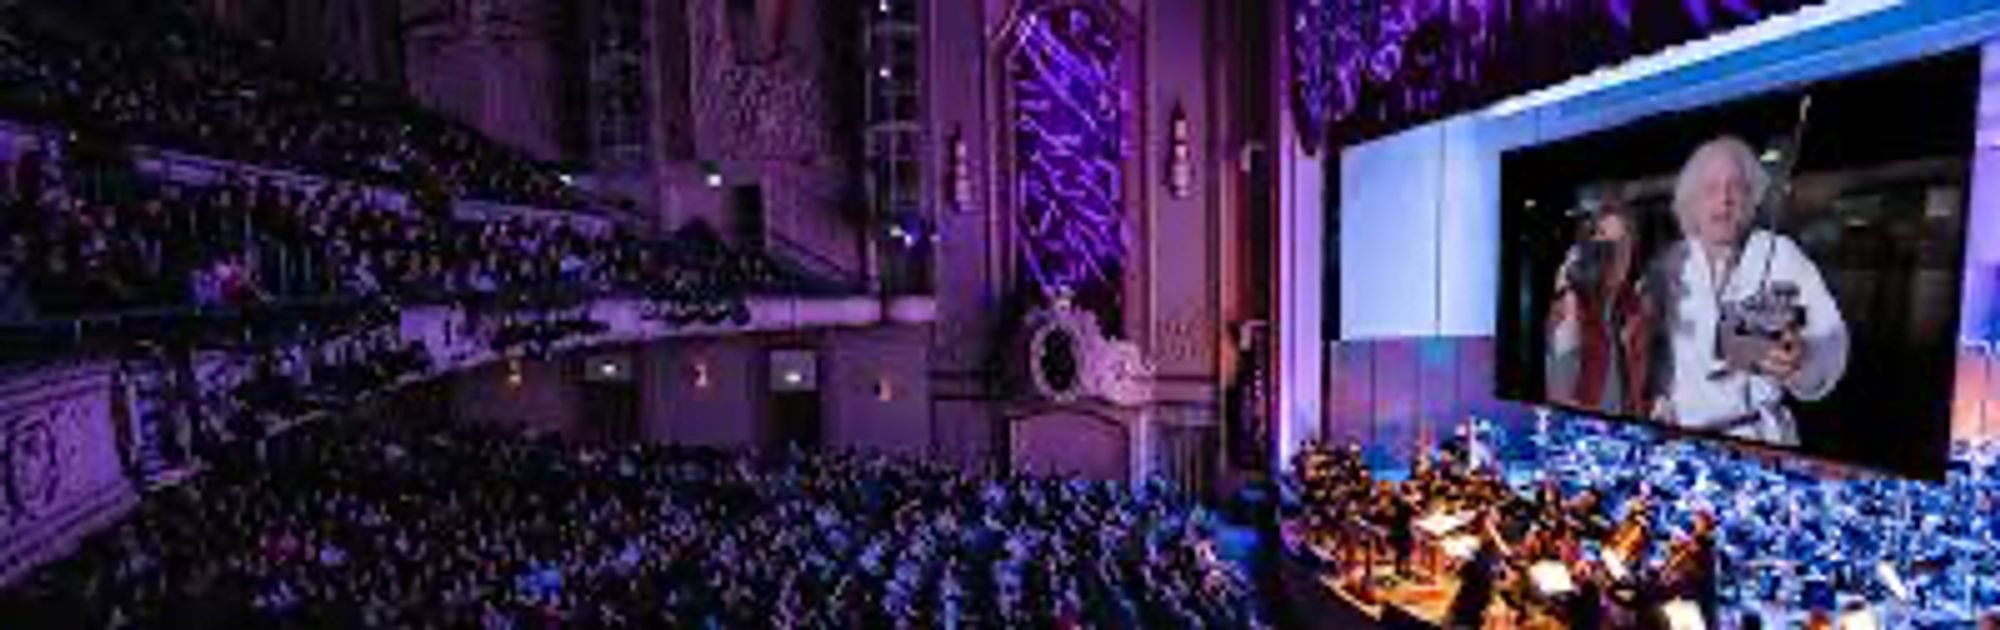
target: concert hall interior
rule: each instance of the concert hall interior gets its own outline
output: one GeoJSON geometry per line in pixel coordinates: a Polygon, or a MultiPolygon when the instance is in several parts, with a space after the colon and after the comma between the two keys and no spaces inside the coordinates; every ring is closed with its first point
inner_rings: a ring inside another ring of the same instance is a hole
{"type": "Polygon", "coordinates": [[[1525,629],[2000,628],[2000,0],[0,0],[0,628],[348,627],[1525,629]]]}

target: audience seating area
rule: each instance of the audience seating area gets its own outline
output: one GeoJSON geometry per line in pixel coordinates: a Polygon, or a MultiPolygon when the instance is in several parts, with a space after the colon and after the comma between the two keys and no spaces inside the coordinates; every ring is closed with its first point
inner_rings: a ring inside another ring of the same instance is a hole
{"type": "Polygon", "coordinates": [[[682,302],[737,299],[752,291],[787,291],[789,278],[772,258],[731,248],[706,226],[693,223],[662,238],[648,238],[613,225],[588,230],[564,221],[517,217],[484,222],[387,208],[361,187],[335,183],[303,191],[249,178],[200,186],[147,180],[126,199],[74,194],[36,153],[15,164],[13,195],[0,198],[0,221],[7,236],[0,253],[0,321],[51,319],[167,307],[239,307],[282,300],[379,298],[402,304],[552,292],[645,294],[682,302]]]}
{"type": "Polygon", "coordinates": [[[144,314],[206,312],[355,302],[547,305],[612,293],[650,298],[676,321],[742,321],[750,294],[820,294],[848,289],[769,252],[726,245],[710,227],[695,222],[666,232],[590,214],[559,172],[416,104],[395,90],[379,89],[322,67],[286,58],[266,43],[241,41],[205,25],[175,4],[125,0],[0,4],[0,116],[32,144],[0,155],[0,324],[32,325],[144,314]],[[135,147],[180,150],[220,170],[194,182],[139,168],[135,147]],[[452,212],[461,199],[558,211],[474,218],[452,212]]]}
{"type": "Polygon", "coordinates": [[[325,66],[286,59],[267,43],[240,41],[189,16],[177,3],[142,0],[68,0],[61,2],[11,2],[0,6],[0,113],[130,143],[189,150],[199,154],[417,190],[434,195],[477,198],[543,207],[576,208],[583,200],[555,167],[540,163],[418,105],[394,89],[374,86],[325,66]]]}
{"type": "Polygon", "coordinates": [[[661,446],[590,448],[466,431],[326,423],[277,441],[262,464],[212,472],[148,499],[133,518],[94,540],[73,558],[41,572],[9,596],[4,618],[45,620],[53,627],[247,627],[240,624],[363,627],[789,627],[952,628],[956,627],[1261,628],[1246,579],[1215,556],[1210,516],[1161,484],[1127,485],[1060,479],[978,475],[923,461],[846,454],[753,454],[661,446]]]}
{"type": "MultiPolygon", "coordinates": [[[[741,321],[752,293],[815,293],[814,281],[761,250],[733,248],[700,222],[662,234],[584,213],[584,198],[561,173],[387,90],[285,58],[266,43],[240,41],[201,25],[177,4],[126,0],[0,3],[0,121],[37,139],[28,151],[0,152],[0,329],[164,313],[170,317],[322,306],[344,311],[325,327],[225,345],[219,360],[138,337],[120,340],[139,434],[121,446],[139,478],[160,484],[123,522],[0,594],[0,618],[29,627],[521,627],[1091,627],[1262,628],[1248,580],[1216,555],[1215,524],[1204,510],[1161,483],[1121,484],[973,472],[933,462],[842,453],[750,453],[658,445],[603,447],[358,418],[355,403],[429,374],[433,362],[422,347],[395,341],[395,308],[418,303],[561,310],[583,298],[611,294],[649,298],[673,321],[741,321]],[[141,169],[137,155],[163,151],[222,163],[218,176],[191,181],[141,169]],[[454,214],[452,201],[469,199],[561,211],[552,215],[476,219],[454,214]],[[200,382],[201,400],[187,400],[188,378],[200,382]]],[[[495,344],[545,344],[562,330],[504,328],[495,344]]]]}

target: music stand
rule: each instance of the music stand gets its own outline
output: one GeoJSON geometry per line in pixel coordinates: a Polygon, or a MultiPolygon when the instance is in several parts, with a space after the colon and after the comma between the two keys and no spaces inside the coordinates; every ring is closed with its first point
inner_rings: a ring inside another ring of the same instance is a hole
{"type": "Polygon", "coordinates": [[[1668,602],[1661,607],[1661,611],[1667,622],[1667,627],[1671,630],[1707,630],[1706,622],[1699,607],[1694,603],[1684,599],[1675,599],[1668,602]]]}

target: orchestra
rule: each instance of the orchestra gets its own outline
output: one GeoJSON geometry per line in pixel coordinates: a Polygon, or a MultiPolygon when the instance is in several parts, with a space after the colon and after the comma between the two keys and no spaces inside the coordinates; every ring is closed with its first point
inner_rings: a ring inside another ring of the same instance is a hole
{"type": "Polygon", "coordinates": [[[1704,510],[1669,536],[1663,531],[1653,491],[1642,484],[1625,494],[1633,497],[1614,513],[1604,509],[1604,491],[1585,486],[1567,494],[1557,479],[1545,478],[1518,493],[1494,471],[1466,465],[1460,451],[1447,447],[1436,456],[1419,458],[1407,479],[1397,482],[1372,477],[1358,447],[1315,447],[1298,452],[1293,462],[1305,511],[1306,538],[1331,550],[1343,588],[1365,602],[1377,599],[1376,590],[1416,584],[1457,583],[1437,623],[1445,628],[1485,627],[1488,619],[1508,618],[1519,628],[1531,620],[1545,620],[1570,628],[1621,627],[1676,627],[1660,611],[1675,601],[1699,611],[1711,628],[1717,624],[1716,518],[1704,510]],[[1386,561],[1391,571],[1376,572],[1377,561],[1386,561]]]}

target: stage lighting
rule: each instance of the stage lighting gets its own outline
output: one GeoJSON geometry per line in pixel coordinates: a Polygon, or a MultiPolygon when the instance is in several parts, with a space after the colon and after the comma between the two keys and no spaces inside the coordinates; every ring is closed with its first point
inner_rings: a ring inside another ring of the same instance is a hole
{"type": "Polygon", "coordinates": [[[1503,100],[1487,108],[1483,115],[1493,118],[1503,118],[1555,103],[1662,75],[1803,33],[1829,27],[1893,9],[1904,4],[1905,0],[1830,0],[1825,3],[1767,19],[1703,39],[1669,47],[1658,52],[1594,71],[1555,85],[1503,100]]]}

